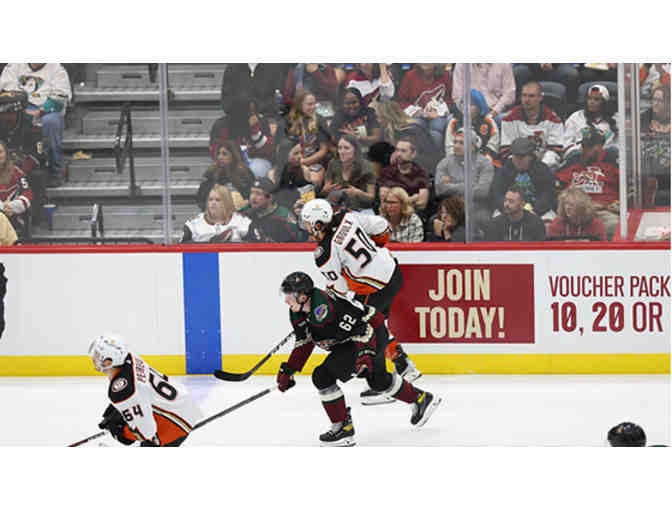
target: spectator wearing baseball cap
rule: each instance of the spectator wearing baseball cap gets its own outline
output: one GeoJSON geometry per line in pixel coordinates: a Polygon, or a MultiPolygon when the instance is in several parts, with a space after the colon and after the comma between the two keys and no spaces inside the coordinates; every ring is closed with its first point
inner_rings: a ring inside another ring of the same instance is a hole
{"type": "Polygon", "coordinates": [[[566,161],[581,150],[582,129],[591,126],[599,130],[604,138],[604,150],[614,151],[614,156],[618,157],[617,128],[615,115],[611,115],[609,111],[609,102],[610,96],[607,88],[599,84],[595,84],[586,90],[585,107],[573,113],[565,122],[564,147],[564,160],[566,161]]]}
{"type": "Polygon", "coordinates": [[[555,187],[555,179],[548,166],[539,160],[536,155],[537,144],[533,138],[521,137],[514,140],[511,145],[511,157],[507,158],[502,167],[496,171],[489,194],[492,209],[502,213],[506,192],[515,184],[522,194],[526,209],[549,221],[555,217],[555,210],[557,206],[557,199],[555,187]]]}
{"type": "Polygon", "coordinates": [[[272,195],[275,185],[270,179],[264,177],[255,180],[251,186],[250,193],[249,206],[241,210],[251,221],[248,233],[247,240],[253,242],[267,242],[272,243],[305,241],[305,235],[298,227],[296,217],[286,208],[276,203],[272,195]]]}
{"type": "Polygon", "coordinates": [[[607,239],[611,240],[618,226],[619,216],[619,171],[613,158],[604,149],[604,138],[601,132],[593,127],[587,127],[582,130],[581,152],[569,161],[566,166],[558,171],[556,177],[561,188],[570,187],[576,187],[581,189],[589,195],[595,207],[597,215],[606,226],[607,239]]]}

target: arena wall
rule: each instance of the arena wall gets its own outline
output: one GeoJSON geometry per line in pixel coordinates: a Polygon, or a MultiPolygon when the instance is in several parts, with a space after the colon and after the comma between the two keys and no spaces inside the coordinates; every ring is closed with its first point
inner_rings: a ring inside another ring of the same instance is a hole
{"type": "MultiPolygon", "coordinates": [[[[505,245],[465,245],[452,249],[424,244],[420,246],[397,246],[394,251],[404,272],[404,287],[392,311],[391,325],[422,372],[438,374],[483,373],[513,374],[594,373],[670,373],[670,243],[600,243],[505,245]]],[[[325,279],[314,268],[311,244],[262,246],[172,247],[15,248],[0,252],[9,282],[5,304],[6,329],[0,343],[0,376],[95,375],[86,353],[90,340],[103,333],[117,334],[159,369],[169,374],[206,374],[221,366],[230,371],[245,371],[290,331],[287,308],[278,290],[281,279],[291,271],[304,270],[322,287],[325,279]]],[[[258,372],[272,375],[292,348],[288,344],[258,372]]],[[[311,361],[304,371],[308,374],[322,355],[311,361]]]]}

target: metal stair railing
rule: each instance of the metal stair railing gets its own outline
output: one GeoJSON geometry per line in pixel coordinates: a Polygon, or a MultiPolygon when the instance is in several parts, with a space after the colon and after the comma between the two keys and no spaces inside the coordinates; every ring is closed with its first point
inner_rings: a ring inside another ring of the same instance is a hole
{"type": "Polygon", "coordinates": [[[135,198],[141,195],[141,188],[136,185],[136,181],[134,161],[133,140],[131,103],[125,103],[122,108],[120,114],[120,118],[115,136],[113,148],[114,149],[116,164],[116,171],[118,175],[122,174],[128,160],[129,170],[129,193],[131,198],[135,198]],[[122,133],[125,129],[125,134],[123,144],[122,143],[122,133]]]}

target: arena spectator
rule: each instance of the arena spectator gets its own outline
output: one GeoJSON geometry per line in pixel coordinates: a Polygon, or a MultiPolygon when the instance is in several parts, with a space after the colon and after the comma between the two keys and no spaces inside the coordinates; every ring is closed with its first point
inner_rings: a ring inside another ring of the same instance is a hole
{"type": "Polygon", "coordinates": [[[348,134],[357,137],[360,142],[363,146],[367,147],[381,140],[382,136],[382,131],[378,123],[375,110],[369,107],[364,105],[362,96],[359,90],[355,88],[346,88],[343,92],[341,99],[338,104],[338,108],[330,124],[329,128],[331,135],[331,141],[335,145],[342,134],[348,134]]]}
{"type": "Polygon", "coordinates": [[[361,210],[372,209],[374,204],[376,178],[369,162],[364,159],[360,143],[356,137],[345,133],[340,138],[337,145],[338,157],[331,160],[325,178],[325,183],[317,195],[326,199],[331,192],[342,189],[347,196],[346,206],[353,210],[361,210]]]}
{"type": "Polygon", "coordinates": [[[596,209],[596,213],[605,225],[608,239],[611,240],[618,226],[619,216],[619,171],[613,159],[603,149],[604,139],[600,131],[592,127],[584,128],[582,139],[582,149],[580,153],[568,161],[566,165],[555,175],[561,187],[575,187],[581,189],[589,195],[596,209]]]}
{"type": "Polygon", "coordinates": [[[520,189],[516,184],[506,191],[504,198],[502,209],[502,214],[492,219],[486,229],[485,238],[486,241],[541,241],[545,240],[545,228],[544,223],[539,216],[530,212],[524,208],[525,201],[524,196],[524,191],[520,189]]]}
{"type": "Polygon", "coordinates": [[[273,169],[269,172],[269,177],[275,184],[274,197],[277,202],[287,208],[291,208],[298,199],[300,195],[299,189],[308,185],[312,185],[311,179],[316,177],[307,166],[301,164],[301,147],[299,144],[293,145],[290,143],[282,143],[278,148],[278,154],[276,158],[276,164],[273,169]]]}
{"type": "Polygon", "coordinates": [[[246,100],[254,105],[255,109],[254,113],[261,114],[271,117],[277,118],[279,114],[279,107],[276,92],[282,90],[287,72],[287,64],[265,63],[233,63],[227,65],[222,79],[221,100],[223,111],[229,114],[233,105],[242,101],[246,100]]]}
{"type": "Polygon", "coordinates": [[[355,69],[347,75],[344,83],[346,88],[355,88],[359,90],[365,106],[369,106],[372,102],[381,99],[390,99],[394,96],[395,90],[394,84],[391,76],[387,68],[386,64],[360,63],[355,69]]]}
{"type": "Polygon", "coordinates": [[[580,77],[579,68],[579,64],[567,63],[534,63],[532,64],[514,64],[513,70],[516,80],[517,87],[522,87],[522,85],[530,81],[545,81],[561,83],[566,88],[566,99],[567,103],[572,105],[576,103],[580,77]]]}
{"type": "Polygon", "coordinates": [[[425,169],[415,163],[416,149],[414,141],[408,138],[403,138],[397,142],[395,151],[390,159],[391,165],[383,169],[378,180],[380,187],[380,201],[384,201],[389,189],[397,186],[402,188],[408,193],[410,202],[416,211],[424,211],[427,206],[429,198],[429,178],[425,169]]]}
{"type": "Polygon", "coordinates": [[[641,134],[641,156],[642,164],[647,176],[656,178],[657,188],[654,205],[659,206],[670,206],[670,175],[671,171],[670,144],[670,134],[671,130],[670,117],[670,86],[658,86],[653,89],[651,100],[651,108],[642,113],[640,118],[641,134]]]}
{"type": "Polygon", "coordinates": [[[618,130],[615,116],[611,115],[608,110],[609,93],[606,87],[595,83],[586,92],[585,105],[584,109],[574,112],[566,121],[564,127],[564,159],[566,160],[572,157],[573,153],[581,150],[581,133],[584,128],[592,126],[601,131],[605,139],[605,150],[613,150],[617,159],[618,155],[617,134],[618,130]]]}
{"type": "Polygon", "coordinates": [[[29,213],[33,199],[33,194],[25,174],[17,167],[11,163],[9,149],[4,141],[0,141],[0,206],[5,215],[9,218],[13,225],[15,230],[21,234],[25,232],[27,221],[27,216],[29,213]]]}
{"type": "MultiPolygon", "coordinates": [[[[18,238],[17,234],[13,226],[10,221],[4,213],[5,212],[0,211],[0,246],[11,246],[15,244],[18,238]]],[[[3,333],[0,329],[0,335],[3,333]]]]}
{"type": "Polygon", "coordinates": [[[275,188],[274,183],[265,177],[254,181],[251,188],[249,205],[241,211],[251,220],[246,238],[247,241],[277,243],[302,241],[306,239],[305,232],[298,228],[296,217],[286,208],[277,204],[273,198],[272,193],[275,188]]]}
{"type": "Polygon", "coordinates": [[[605,225],[596,215],[593,204],[589,196],[579,188],[569,188],[559,194],[557,216],[547,227],[547,238],[588,238],[592,240],[607,241],[605,225]]]}
{"type": "MultiPolygon", "coordinates": [[[[490,218],[492,213],[489,202],[489,192],[494,176],[494,169],[489,159],[479,152],[481,140],[476,133],[472,131],[472,176],[471,185],[473,200],[473,208],[469,215],[474,219],[475,231],[482,230],[490,218]]],[[[464,197],[465,190],[464,143],[464,129],[460,128],[455,135],[451,153],[447,155],[437,166],[434,182],[434,190],[437,200],[453,195],[464,197]]]]}
{"type": "Polygon", "coordinates": [[[219,184],[215,184],[208,195],[206,211],[187,221],[184,226],[182,243],[212,243],[241,242],[247,236],[250,223],[250,219],[235,211],[231,193],[227,187],[219,184]]]}
{"type": "Polygon", "coordinates": [[[551,169],[555,169],[559,164],[562,156],[564,129],[561,119],[549,108],[542,105],[543,91],[540,82],[529,82],[522,87],[521,94],[521,105],[516,106],[503,118],[501,128],[501,143],[500,154],[502,161],[509,156],[512,142],[516,139],[522,137],[527,137],[534,140],[536,144],[537,157],[551,169]]]}
{"type": "MultiPolygon", "coordinates": [[[[477,132],[480,139],[479,149],[479,153],[487,157],[495,167],[501,167],[501,162],[499,158],[500,146],[500,138],[499,129],[495,121],[488,112],[489,110],[485,97],[480,92],[475,89],[471,89],[471,98],[470,107],[472,128],[477,132]]],[[[456,134],[463,126],[463,114],[461,110],[457,110],[447,125],[445,135],[445,155],[452,154],[453,141],[456,134]]]]}
{"type": "Polygon", "coordinates": [[[398,92],[397,100],[408,115],[421,120],[432,137],[436,147],[442,147],[449,111],[449,107],[452,103],[452,80],[450,71],[445,68],[445,64],[417,63],[414,68],[405,74],[398,92]]]}
{"type": "Polygon", "coordinates": [[[60,63],[12,63],[6,65],[0,76],[0,91],[24,91],[27,95],[28,105],[24,111],[24,134],[31,132],[33,126],[41,126],[42,139],[46,142],[46,150],[48,162],[49,176],[48,187],[57,187],[63,184],[65,169],[62,146],[64,126],[64,118],[67,106],[72,97],[72,91],[70,81],[66,70],[60,63]]]}
{"type": "Polygon", "coordinates": [[[426,234],[426,240],[432,242],[465,242],[466,237],[464,201],[459,195],[452,195],[442,200],[439,206],[437,214],[431,218],[428,224],[428,230],[426,234]]]}
{"type": "Polygon", "coordinates": [[[243,151],[243,159],[256,177],[265,177],[272,167],[272,162],[276,148],[276,125],[271,123],[265,115],[257,113],[258,109],[255,102],[247,98],[243,98],[230,104],[226,115],[216,121],[211,129],[209,145],[212,157],[216,158],[215,152],[216,146],[227,140],[235,142],[243,151]]]}
{"type": "Polygon", "coordinates": [[[288,123],[285,143],[298,144],[301,149],[300,165],[309,167],[314,174],[310,179],[319,185],[323,183],[325,169],[329,159],[328,148],[329,134],[326,122],[316,111],[316,98],[312,92],[305,90],[296,96],[295,102],[288,115],[288,123]]]}
{"type": "Polygon", "coordinates": [[[520,191],[523,201],[532,212],[545,219],[552,220],[555,214],[557,200],[553,174],[547,166],[535,156],[536,144],[534,140],[522,136],[511,143],[511,156],[504,163],[501,169],[496,170],[490,192],[490,201],[492,209],[502,212],[505,199],[506,192],[515,184],[520,191]]]}
{"type": "Polygon", "coordinates": [[[294,102],[295,96],[305,90],[310,90],[315,94],[317,102],[316,111],[323,117],[330,118],[334,115],[338,99],[340,83],[346,78],[344,71],[329,64],[299,63],[294,67],[290,68],[287,77],[285,84],[283,98],[286,110],[290,109],[294,102]]]}
{"type": "Polygon", "coordinates": [[[404,189],[400,187],[394,187],[389,190],[381,204],[380,215],[387,219],[390,226],[390,242],[417,243],[422,242],[424,237],[424,232],[422,220],[415,212],[408,195],[404,189]]]}
{"type": "Polygon", "coordinates": [[[230,185],[236,209],[243,207],[249,198],[250,188],[255,177],[251,171],[245,164],[237,144],[230,140],[226,140],[216,146],[215,151],[216,157],[215,161],[205,172],[197,193],[197,202],[201,210],[204,211],[209,191],[215,183],[223,185],[230,185]]]}
{"type": "Polygon", "coordinates": [[[431,137],[420,121],[412,118],[405,113],[397,102],[393,101],[382,101],[377,103],[375,107],[376,113],[376,117],[382,129],[383,136],[383,140],[395,146],[400,139],[405,138],[413,138],[417,149],[416,156],[416,162],[430,173],[433,173],[437,163],[441,158],[440,147],[436,147],[431,137]]]}
{"type": "MultiPolygon", "coordinates": [[[[489,109],[489,114],[495,119],[506,111],[515,102],[516,88],[511,64],[499,63],[479,63],[471,65],[471,87],[481,92],[486,99],[489,109]]],[[[461,104],[464,92],[463,82],[464,66],[469,64],[456,63],[454,68],[453,79],[453,100],[457,105],[461,104]]]]}
{"type": "Polygon", "coordinates": [[[651,100],[654,88],[660,86],[665,86],[670,87],[670,64],[655,63],[657,64],[640,64],[639,72],[640,90],[640,112],[652,107],[651,100]]]}

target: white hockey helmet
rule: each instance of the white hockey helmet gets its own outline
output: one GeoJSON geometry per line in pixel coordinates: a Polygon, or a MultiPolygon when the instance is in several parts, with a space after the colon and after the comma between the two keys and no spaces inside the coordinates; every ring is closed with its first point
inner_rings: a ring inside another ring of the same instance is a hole
{"type": "Polygon", "coordinates": [[[88,353],[92,360],[96,370],[103,372],[107,369],[114,367],[121,366],[124,362],[128,354],[128,349],[118,339],[106,336],[100,336],[91,343],[89,347],[88,353]]]}
{"type": "Polygon", "coordinates": [[[306,203],[301,210],[301,219],[304,224],[306,224],[308,231],[312,234],[317,231],[321,231],[322,227],[318,226],[319,222],[322,226],[327,225],[331,222],[333,215],[333,210],[329,202],[324,199],[313,199],[306,203]]]}

